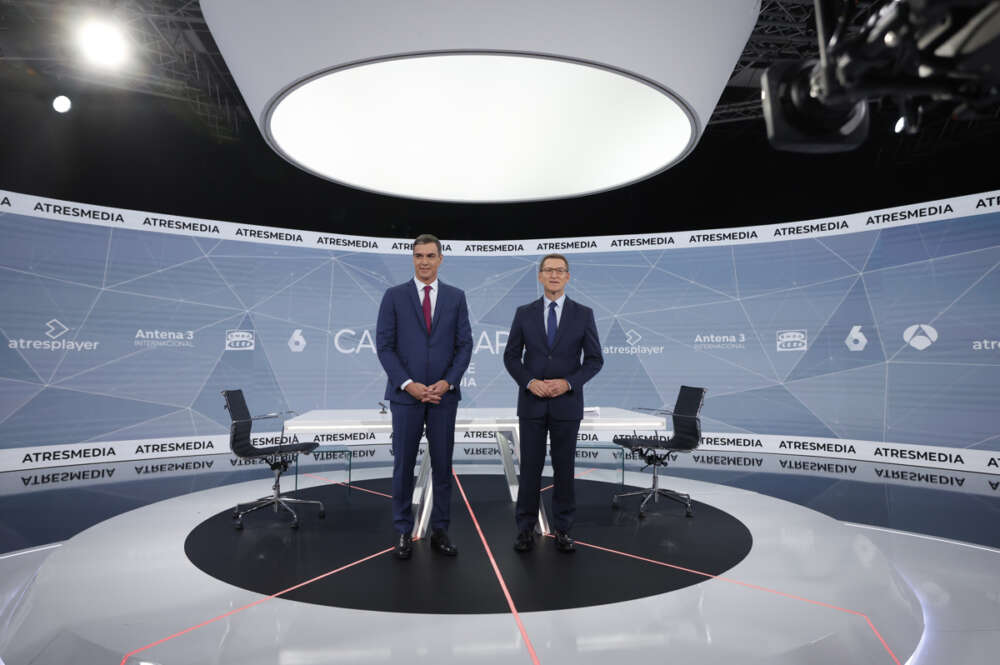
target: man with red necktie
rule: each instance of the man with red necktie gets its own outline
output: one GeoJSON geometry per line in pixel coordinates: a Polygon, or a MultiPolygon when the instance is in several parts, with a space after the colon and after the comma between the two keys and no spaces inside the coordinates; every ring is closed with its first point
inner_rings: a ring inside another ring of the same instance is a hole
{"type": "Polygon", "coordinates": [[[390,403],[392,417],[394,460],[392,490],[393,518],[397,533],[395,556],[407,560],[412,553],[414,469],[420,441],[425,425],[432,468],[433,496],[430,543],[433,550],[452,557],[458,552],[448,537],[455,421],[458,403],[461,398],[459,383],[470,362],[473,342],[464,291],[438,281],[437,274],[443,259],[440,241],[433,235],[421,234],[413,244],[414,279],[388,289],[383,296],[378,315],[376,335],[377,355],[388,377],[385,397],[390,403]]]}

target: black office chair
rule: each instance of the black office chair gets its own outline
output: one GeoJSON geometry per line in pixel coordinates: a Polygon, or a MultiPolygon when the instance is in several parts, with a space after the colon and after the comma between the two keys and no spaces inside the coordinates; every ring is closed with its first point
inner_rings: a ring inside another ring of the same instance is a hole
{"type": "Polygon", "coordinates": [[[685,505],[687,518],[694,516],[690,495],[659,487],[659,468],[668,466],[670,455],[679,452],[690,452],[698,447],[701,437],[701,427],[699,414],[703,404],[706,389],[686,386],[681,386],[673,411],[660,409],[640,409],[644,411],[673,416],[673,435],[669,438],[655,434],[651,436],[635,435],[614,437],[613,442],[641,456],[646,463],[646,467],[653,466],[652,485],[650,489],[618,494],[612,498],[612,507],[618,508],[620,498],[635,496],[645,496],[639,507],[639,518],[645,517],[645,509],[650,500],[658,502],[660,495],[685,505]]]}
{"type": "MultiPolygon", "coordinates": [[[[254,446],[251,440],[252,421],[257,420],[279,418],[285,414],[295,412],[272,413],[256,416],[251,416],[243,395],[242,390],[223,390],[222,394],[226,402],[225,407],[229,412],[231,420],[230,437],[230,446],[233,453],[242,458],[259,458],[266,461],[275,475],[272,494],[248,504],[237,504],[233,511],[234,525],[237,529],[243,528],[243,517],[249,513],[273,505],[275,513],[282,509],[287,510],[293,517],[291,528],[297,528],[299,524],[298,516],[290,504],[314,504],[319,506],[319,518],[325,517],[325,510],[322,502],[315,500],[306,500],[282,497],[280,491],[280,475],[288,469],[288,465],[298,454],[312,452],[319,444],[315,442],[291,443],[281,443],[271,446],[254,446]]],[[[283,427],[280,441],[284,441],[283,427]]]]}

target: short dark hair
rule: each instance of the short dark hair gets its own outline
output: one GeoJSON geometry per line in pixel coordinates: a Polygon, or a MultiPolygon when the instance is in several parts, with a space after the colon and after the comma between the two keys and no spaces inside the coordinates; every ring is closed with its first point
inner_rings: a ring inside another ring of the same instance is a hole
{"type": "Polygon", "coordinates": [[[562,260],[565,264],[567,272],[569,271],[569,265],[568,261],[564,255],[557,253],[551,253],[544,256],[541,260],[539,267],[539,272],[541,272],[544,266],[545,260],[553,259],[562,260]]]}
{"type": "Polygon", "coordinates": [[[414,249],[416,245],[434,243],[437,247],[438,253],[442,254],[442,248],[440,240],[435,236],[431,234],[420,234],[413,242],[414,249]]]}

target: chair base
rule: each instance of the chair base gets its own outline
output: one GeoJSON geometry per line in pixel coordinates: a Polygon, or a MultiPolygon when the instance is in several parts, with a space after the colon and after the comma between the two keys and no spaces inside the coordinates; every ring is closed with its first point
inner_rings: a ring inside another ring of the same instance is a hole
{"type": "Polygon", "coordinates": [[[693,510],[690,495],[672,490],[668,489],[655,487],[655,488],[624,493],[614,495],[612,502],[612,508],[619,508],[619,499],[627,497],[638,496],[643,496],[644,498],[639,507],[638,514],[640,518],[644,518],[646,513],[645,509],[650,500],[657,502],[661,496],[679,503],[685,506],[686,510],[686,517],[690,518],[693,517],[693,510]]]}
{"type": "Polygon", "coordinates": [[[297,514],[290,504],[313,504],[319,507],[318,517],[322,520],[325,516],[325,508],[322,502],[317,500],[307,500],[282,497],[280,491],[280,475],[287,465],[282,463],[272,463],[272,468],[275,472],[275,481],[272,487],[273,494],[259,499],[249,504],[237,504],[233,511],[234,527],[242,530],[244,516],[250,513],[273,505],[275,514],[282,510],[289,512],[292,516],[291,528],[299,528],[299,519],[297,514]]]}

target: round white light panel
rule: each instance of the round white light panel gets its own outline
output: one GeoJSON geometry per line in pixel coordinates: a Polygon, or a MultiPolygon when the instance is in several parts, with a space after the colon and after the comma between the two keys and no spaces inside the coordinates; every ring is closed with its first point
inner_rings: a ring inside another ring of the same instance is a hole
{"type": "Polygon", "coordinates": [[[66,95],[59,95],[53,99],[52,106],[55,111],[62,114],[68,112],[72,106],[71,100],[66,95]]]}
{"type": "Polygon", "coordinates": [[[264,121],[269,141],[288,161],[317,175],[361,189],[419,199],[473,202],[503,202],[571,197],[602,191],[645,178],[672,165],[692,149],[697,130],[687,109],[670,92],[625,74],[575,61],[525,55],[463,53],[426,55],[382,60],[319,74],[292,87],[270,105],[264,121]]]}

